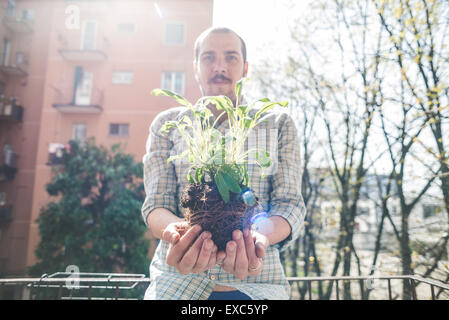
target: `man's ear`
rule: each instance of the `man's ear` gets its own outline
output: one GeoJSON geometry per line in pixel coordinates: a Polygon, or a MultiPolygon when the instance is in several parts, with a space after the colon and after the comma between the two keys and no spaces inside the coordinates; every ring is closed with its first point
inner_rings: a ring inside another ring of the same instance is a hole
{"type": "Polygon", "coordinates": [[[246,77],[248,72],[248,61],[246,61],[244,65],[243,76],[244,77],[246,77]]]}
{"type": "Polygon", "coordinates": [[[195,78],[198,83],[199,83],[198,72],[198,66],[196,61],[194,61],[193,64],[193,69],[195,78]]]}

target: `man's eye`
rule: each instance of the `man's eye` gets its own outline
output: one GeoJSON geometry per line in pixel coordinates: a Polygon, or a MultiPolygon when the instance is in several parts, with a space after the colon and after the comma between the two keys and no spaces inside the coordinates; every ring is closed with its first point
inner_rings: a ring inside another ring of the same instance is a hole
{"type": "Polygon", "coordinates": [[[213,60],[213,56],[209,55],[210,56],[203,56],[203,60],[208,61],[212,61],[213,60]]]}
{"type": "Polygon", "coordinates": [[[233,61],[237,60],[237,57],[232,55],[231,56],[227,56],[227,60],[229,61],[233,61]]]}

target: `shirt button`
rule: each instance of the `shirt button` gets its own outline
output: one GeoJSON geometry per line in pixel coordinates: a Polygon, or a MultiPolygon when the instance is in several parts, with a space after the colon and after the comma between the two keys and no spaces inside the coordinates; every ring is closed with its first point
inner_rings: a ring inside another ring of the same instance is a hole
{"type": "Polygon", "coordinates": [[[212,281],[216,280],[216,276],[214,275],[210,275],[209,279],[210,277],[210,281],[211,279],[212,281]]]}

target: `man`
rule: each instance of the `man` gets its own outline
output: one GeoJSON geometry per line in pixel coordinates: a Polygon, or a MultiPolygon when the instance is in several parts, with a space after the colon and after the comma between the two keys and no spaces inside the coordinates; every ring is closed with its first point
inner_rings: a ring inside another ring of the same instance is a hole
{"type": "MultiPolygon", "coordinates": [[[[256,129],[263,130],[278,129],[277,139],[266,143],[277,146],[277,170],[271,175],[263,178],[252,169],[249,173],[252,187],[261,202],[271,208],[263,228],[257,231],[251,230],[234,230],[232,240],[227,243],[225,252],[218,252],[209,232],[196,225],[181,235],[176,227],[185,224],[182,218],[182,208],[178,207],[180,194],[187,183],[186,170],[189,164],[184,162],[167,162],[168,156],[182,152],[179,139],[172,133],[163,135],[158,132],[165,121],[179,119],[190,112],[186,107],[168,109],[159,114],[151,124],[147,145],[147,152],[143,159],[146,196],[142,209],[144,221],[156,237],[161,239],[150,267],[151,283],[145,295],[146,299],[227,299],[288,299],[290,291],[279,258],[279,251],[285,248],[297,238],[303,223],[305,212],[301,191],[301,177],[298,136],[293,120],[284,112],[271,112],[256,129]]],[[[248,73],[245,42],[233,31],[227,28],[210,28],[201,34],[195,44],[194,72],[203,96],[226,95],[236,104],[235,84],[248,73]]],[[[223,117],[217,129],[226,130],[228,123],[223,117]]],[[[211,105],[210,109],[216,118],[221,112],[211,105]]]]}

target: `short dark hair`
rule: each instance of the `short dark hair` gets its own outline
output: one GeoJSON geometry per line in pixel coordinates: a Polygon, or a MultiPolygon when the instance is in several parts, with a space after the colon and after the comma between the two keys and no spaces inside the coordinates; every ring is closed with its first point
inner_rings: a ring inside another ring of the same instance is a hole
{"type": "Polygon", "coordinates": [[[196,39],[194,47],[194,59],[195,63],[198,62],[199,54],[200,47],[203,41],[209,34],[214,33],[232,33],[236,35],[240,40],[241,41],[241,45],[243,60],[244,64],[246,61],[247,55],[245,42],[236,32],[229,28],[225,27],[210,27],[200,34],[200,36],[196,39]]]}

